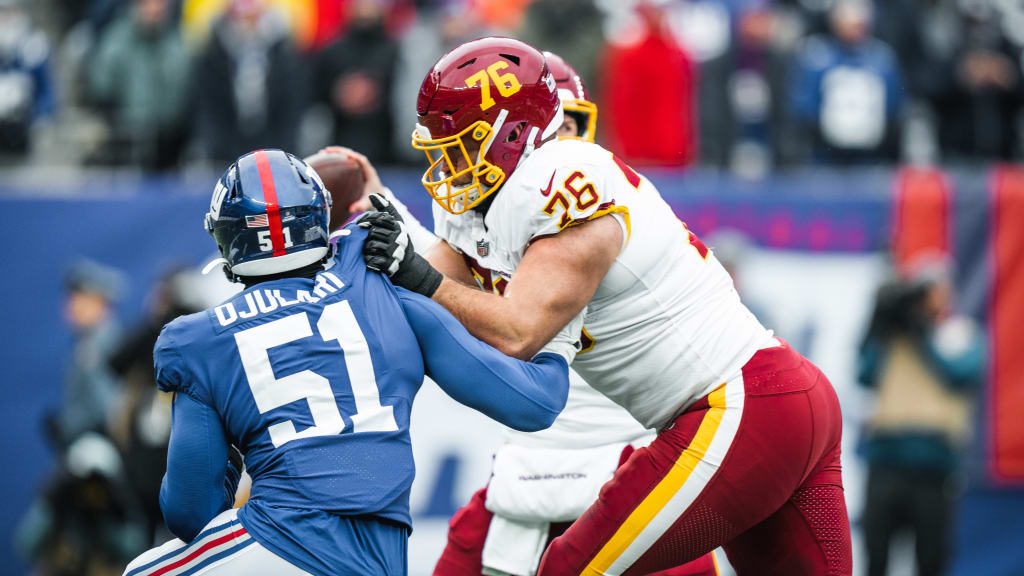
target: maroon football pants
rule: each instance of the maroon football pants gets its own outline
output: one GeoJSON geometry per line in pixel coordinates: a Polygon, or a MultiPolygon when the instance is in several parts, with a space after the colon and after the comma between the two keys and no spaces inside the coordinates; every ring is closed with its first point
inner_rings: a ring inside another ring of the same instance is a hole
{"type": "Polygon", "coordinates": [[[637,450],[601,490],[599,498],[564,534],[551,542],[539,568],[539,576],[647,574],[682,564],[722,545],[739,575],[849,575],[852,569],[850,534],[842,486],[840,460],[841,418],[839,403],[829,382],[814,365],[785,345],[759,351],[734,378],[685,411],[647,447],[637,450]]]}
{"type": "MultiPolygon", "coordinates": [[[[482,572],[482,554],[492,515],[485,507],[487,489],[483,488],[475,493],[468,504],[459,510],[453,517],[449,525],[448,542],[433,572],[433,576],[480,576],[482,572]]],[[[706,554],[698,559],[675,568],[658,572],[655,576],[718,576],[718,570],[711,554],[706,554]]],[[[549,541],[562,534],[572,524],[568,522],[550,524],[549,541]]],[[[634,449],[628,445],[622,454],[624,463],[634,449]]]]}

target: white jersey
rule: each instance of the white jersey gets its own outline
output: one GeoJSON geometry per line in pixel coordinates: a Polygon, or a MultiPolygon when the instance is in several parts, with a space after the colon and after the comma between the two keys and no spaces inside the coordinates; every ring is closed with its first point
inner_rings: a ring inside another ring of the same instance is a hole
{"type": "Polygon", "coordinates": [[[474,211],[456,215],[434,206],[435,233],[476,262],[478,281],[482,270],[489,270],[503,282],[512,277],[531,241],[611,213],[623,228],[624,246],[586,308],[581,349],[572,366],[592,386],[628,410],[644,427],[661,428],[688,406],[740,372],[743,365],[759,349],[773,344],[772,336],[742,304],[728,274],[709,250],[678,220],[652,184],[600,146],[574,139],[548,142],[525,159],[497,193],[485,217],[474,211]]]}
{"type": "MultiPolygon", "coordinates": [[[[528,447],[554,449],[562,448],[571,449],[588,448],[612,444],[638,443],[645,445],[654,436],[623,408],[592,387],[574,370],[569,368],[570,384],[566,405],[552,425],[544,430],[530,433],[507,429],[504,434],[507,441],[514,444],[528,447]]],[[[463,256],[478,285],[482,290],[502,295],[511,275],[486,268],[477,261],[486,250],[482,246],[478,252],[470,254],[463,251],[463,256]]]]}
{"type": "MultiPolygon", "coordinates": [[[[523,432],[505,428],[504,435],[508,443],[530,448],[576,450],[618,444],[646,445],[655,438],[653,432],[645,428],[623,408],[587,384],[577,372],[570,368],[569,373],[570,383],[566,405],[549,428],[535,432],[523,432]]],[[[389,189],[385,189],[384,195],[394,203],[405,221],[417,252],[424,256],[439,239],[423,226],[394,195],[389,189]]],[[[482,290],[502,295],[509,276],[483,268],[471,255],[463,253],[464,258],[478,285],[482,290]]],[[[558,353],[571,362],[573,353],[578,347],[578,333],[580,329],[577,325],[571,346],[562,346],[578,317],[554,338],[560,341],[558,345],[548,344],[546,351],[558,353]]]]}

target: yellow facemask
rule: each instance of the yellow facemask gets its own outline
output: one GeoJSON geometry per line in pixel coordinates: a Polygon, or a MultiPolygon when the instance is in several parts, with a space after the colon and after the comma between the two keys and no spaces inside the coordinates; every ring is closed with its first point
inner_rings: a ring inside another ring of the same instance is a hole
{"type": "Polygon", "coordinates": [[[424,172],[421,182],[431,196],[439,205],[452,214],[461,214],[471,209],[497,190],[503,182],[506,176],[501,168],[483,159],[494,134],[493,126],[486,121],[480,120],[458,133],[449,137],[433,139],[425,128],[419,125],[413,133],[411,143],[413,148],[424,151],[428,160],[428,169],[424,172]]]}

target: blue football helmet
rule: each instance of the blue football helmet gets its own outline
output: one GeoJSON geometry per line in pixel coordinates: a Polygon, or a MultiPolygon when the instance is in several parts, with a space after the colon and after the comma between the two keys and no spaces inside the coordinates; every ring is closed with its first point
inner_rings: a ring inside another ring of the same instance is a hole
{"type": "Polygon", "coordinates": [[[329,223],[331,196],[314,170],[304,161],[281,150],[269,149],[255,151],[239,157],[222,175],[214,190],[209,211],[205,218],[205,227],[214,238],[222,255],[229,278],[267,276],[300,268],[324,259],[330,250],[329,223]]]}

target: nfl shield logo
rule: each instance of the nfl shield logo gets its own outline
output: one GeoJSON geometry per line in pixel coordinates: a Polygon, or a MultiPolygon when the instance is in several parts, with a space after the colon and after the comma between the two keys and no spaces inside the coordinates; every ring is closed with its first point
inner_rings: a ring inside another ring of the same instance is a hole
{"type": "Polygon", "coordinates": [[[487,257],[489,253],[489,242],[484,240],[478,240],[476,243],[478,256],[483,257],[487,257]]]}

